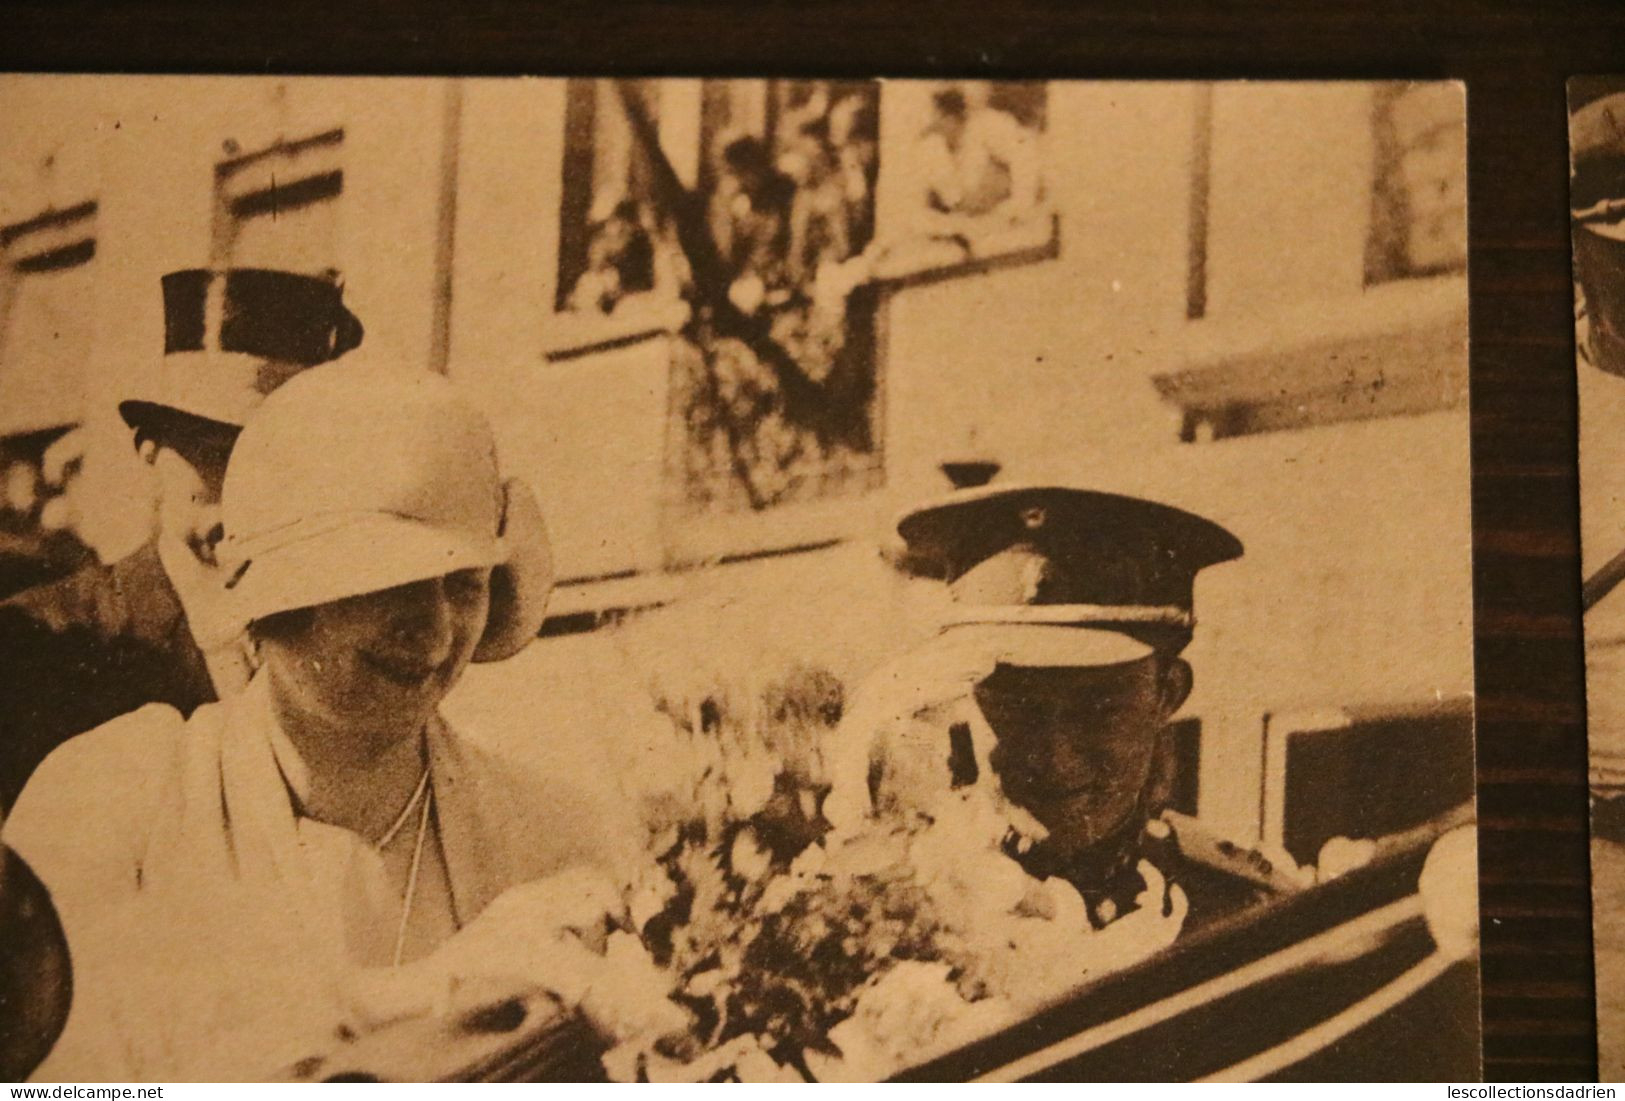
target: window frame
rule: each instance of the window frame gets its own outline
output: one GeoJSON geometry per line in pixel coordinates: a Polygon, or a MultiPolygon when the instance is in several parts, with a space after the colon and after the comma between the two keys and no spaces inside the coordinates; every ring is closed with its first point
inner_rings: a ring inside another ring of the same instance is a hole
{"type": "Polygon", "coordinates": [[[283,209],[298,210],[343,198],[345,176],[343,164],[346,130],[336,125],[293,140],[280,136],[268,144],[247,153],[239,153],[235,142],[226,142],[227,159],[215,163],[213,174],[210,255],[212,266],[221,269],[232,267],[243,227],[254,219],[278,214],[283,209]],[[278,180],[277,168],[290,165],[301,170],[291,179],[278,180]]]}
{"type": "MultiPolygon", "coordinates": [[[[4,360],[6,348],[12,333],[13,311],[26,280],[79,268],[92,262],[97,252],[99,200],[89,199],[61,208],[51,206],[28,218],[0,227],[0,360],[4,360]]],[[[70,427],[83,421],[83,411],[77,407],[79,393],[73,387],[52,387],[60,405],[71,395],[75,403],[74,412],[46,413],[0,422],[0,437],[8,438],[70,427]]],[[[8,372],[16,365],[7,363],[0,370],[8,372]]]]}

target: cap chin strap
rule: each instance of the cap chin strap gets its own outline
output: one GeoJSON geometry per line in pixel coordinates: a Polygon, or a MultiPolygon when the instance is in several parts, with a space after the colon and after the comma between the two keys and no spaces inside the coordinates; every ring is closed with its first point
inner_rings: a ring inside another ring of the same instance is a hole
{"type": "Polygon", "coordinates": [[[1188,609],[1173,605],[1034,604],[1030,605],[957,605],[943,621],[942,628],[974,624],[987,624],[1080,626],[1124,624],[1144,624],[1192,629],[1195,623],[1194,614],[1188,609]]]}

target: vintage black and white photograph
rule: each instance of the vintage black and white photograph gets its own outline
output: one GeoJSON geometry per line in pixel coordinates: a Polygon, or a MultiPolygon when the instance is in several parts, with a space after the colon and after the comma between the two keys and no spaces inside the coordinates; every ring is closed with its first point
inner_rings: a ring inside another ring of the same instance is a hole
{"type": "MultiPolygon", "coordinates": [[[[1481,1078],[1469,460],[1465,89],[1454,82],[1123,82],[840,79],[507,79],[0,75],[0,1077],[55,1082],[311,1081],[1466,1080],[1481,1078]]],[[[1576,232],[1597,234],[1587,387],[1619,386],[1607,324],[1620,191],[1599,190],[1576,232]]]]}
{"type": "Polygon", "coordinates": [[[1572,205],[1580,443],[1579,452],[1587,727],[1590,761],[1592,885],[1599,1070],[1602,1081],[1625,1081],[1625,890],[1625,643],[1625,505],[1619,433],[1625,417],[1625,237],[1625,77],[1577,78],[1569,84],[1572,205]]]}

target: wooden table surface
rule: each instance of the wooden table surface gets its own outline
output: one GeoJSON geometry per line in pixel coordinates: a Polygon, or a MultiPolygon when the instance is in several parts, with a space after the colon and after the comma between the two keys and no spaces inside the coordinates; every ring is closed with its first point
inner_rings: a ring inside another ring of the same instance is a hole
{"type": "Polygon", "coordinates": [[[1320,0],[1301,3],[1122,0],[1091,4],[1013,0],[882,0],[590,3],[407,0],[347,5],[321,0],[218,7],[212,3],[10,0],[0,8],[0,68],[21,70],[782,75],[918,75],[1074,77],[1461,78],[1469,84],[1474,510],[1486,1071],[1496,1080],[1586,1079],[1595,1075],[1578,564],[1575,394],[1568,231],[1565,81],[1571,75],[1625,70],[1625,4],[1320,0]]]}

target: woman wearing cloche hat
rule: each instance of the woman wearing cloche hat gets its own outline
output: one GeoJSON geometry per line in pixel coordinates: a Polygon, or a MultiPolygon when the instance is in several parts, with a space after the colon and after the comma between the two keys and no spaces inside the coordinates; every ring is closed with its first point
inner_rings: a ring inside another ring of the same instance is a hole
{"type": "Polygon", "coordinates": [[[66,1033],[40,1074],[86,1080],[234,1078],[262,1074],[330,1040],[354,972],[423,958],[505,889],[567,867],[608,862],[600,819],[575,793],[522,775],[458,737],[438,713],[470,661],[502,660],[536,637],[553,576],[546,535],[536,502],[524,484],[501,477],[489,422],[444,379],[348,362],[309,370],[271,394],[245,428],[231,458],[221,498],[230,607],[254,640],[259,668],[243,693],[183,717],[154,704],[67,744],[41,766],[6,824],[6,840],[30,861],[57,901],[75,958],[75,1006],[66,1033]]]}

